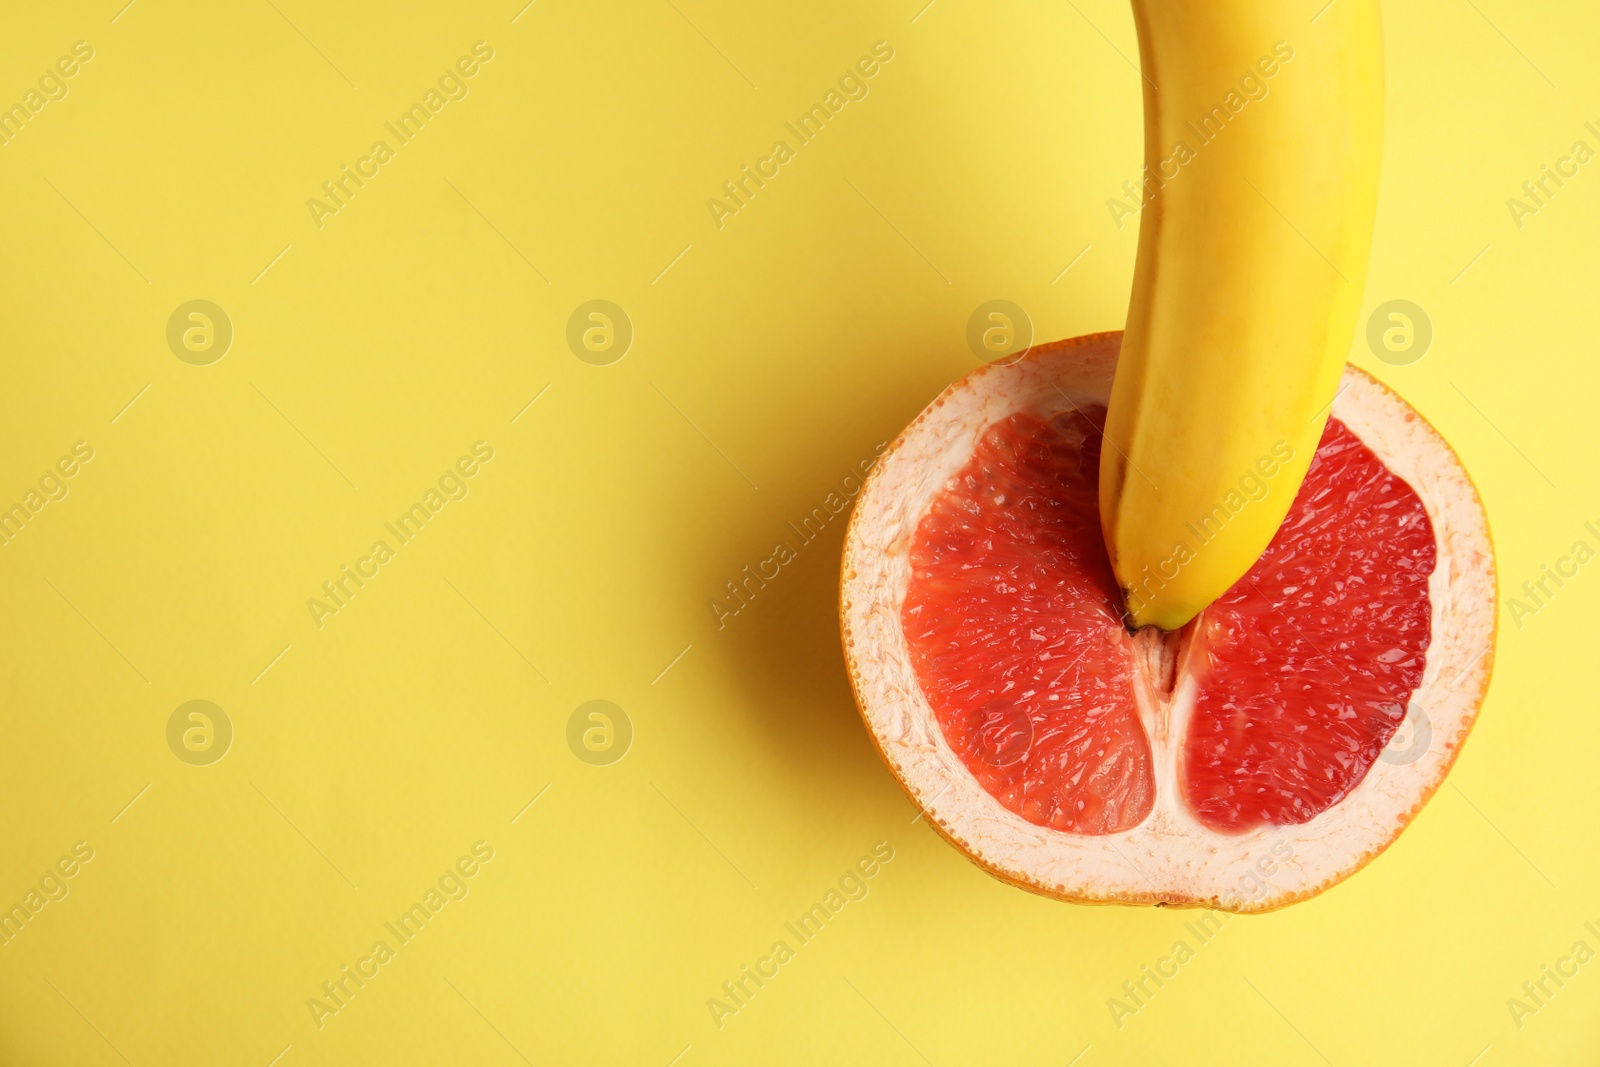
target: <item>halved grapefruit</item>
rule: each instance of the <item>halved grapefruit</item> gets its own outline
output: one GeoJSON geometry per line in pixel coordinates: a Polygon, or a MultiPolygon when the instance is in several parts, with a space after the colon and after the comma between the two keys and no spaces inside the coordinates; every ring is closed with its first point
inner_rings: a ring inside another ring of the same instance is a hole
{"type": "MultiPolygon", "coordinates": [[[[1271,546],[1244,578],[1179,632],[1129,631],[1101,535],[1096,494],[1101,434],[1121,333],[1105,333],[1035,348],[1013,363],[981,367],[945,391],[896,439],[859,495],[844,546],[840,599],[844,646],[857,703],[885,762],[931,824],[973,861],[1007,882],[1060,899],[1266,911],[1316,894],[1358,870],[1393,841],[1443,781],[1474,721],[1491,673],[1496,620],[1494,561],[1485,513],[1455,453],[1406,402],[1360,370],[1349,367],[1307,476],[1271,546]]],[[[1262,456],[1145,581],[1170,580],[1226,523],[1269,493],[1283,454],[1262,456]]]]}

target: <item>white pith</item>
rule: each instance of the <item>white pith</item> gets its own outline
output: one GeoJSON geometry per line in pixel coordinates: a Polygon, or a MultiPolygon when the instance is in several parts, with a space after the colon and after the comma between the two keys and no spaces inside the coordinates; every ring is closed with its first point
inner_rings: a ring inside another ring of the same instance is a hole
{"type": "Polygon", "coordinates": [[[1482,505],[1453,452],[1409,405],[1361,371],[1347,367],[1332,413],[1418,493],[1433,525],[1439,552],[1430,584],[1432,636],[1422,683],[1413,700],[1433,731],[1427,751],[1410,762],[1379,759],[1346,798],[1305,824],[1226,835],[1206,829],[1187,811],[1178,789],[1178,760],[1197,685],[1182,665],[1170,703],[1140,685],[1134,691],[1155,761],[1156,803],[1148,818],[1128,831],[1102,836],[1076,835],[1036,825],[1005,808],[982,788],[946,742],[910,665],[899,616],[909,577],[909,540],[934,496],[967,461],[984,429],[1020,410],[1048,417],[1086,403],[1106,404],[1121,335],[1108,333],[1035,350],[1009,366],[985,366],[946,390],[900,437],[879,464],[856,502],[844,551],[841,616],[847,659],[861,712],[884,757],[929,820],[978,863],[1007,880],[1053,896],[1086,901],[1198,904],[1238,911],[1266,911],[1320,891],[1356,870],[1390,843],[1442,781],[1477,713],[1491,668],[1496,612],[1492,548],[1482,505]]]}

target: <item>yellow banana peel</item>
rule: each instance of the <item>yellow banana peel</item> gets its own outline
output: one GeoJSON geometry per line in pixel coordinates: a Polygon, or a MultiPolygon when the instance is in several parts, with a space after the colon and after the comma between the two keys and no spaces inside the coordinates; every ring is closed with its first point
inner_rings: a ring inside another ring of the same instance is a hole
{"type": "Polygon", "coordinates": [[[1132,300],[1109,408],[1099,475],[1103,534],[1134,625],[1176,630],[1240,579],[1262,554],[1284,519],[1313,457],[1346,359],[1362,297],[1376,206],[1383,126],[1381,20],[1377,0],[1338,0],[1327,7],[1284,0],[1133,0],[1145,83],[1145,184],[1132,300]]]}

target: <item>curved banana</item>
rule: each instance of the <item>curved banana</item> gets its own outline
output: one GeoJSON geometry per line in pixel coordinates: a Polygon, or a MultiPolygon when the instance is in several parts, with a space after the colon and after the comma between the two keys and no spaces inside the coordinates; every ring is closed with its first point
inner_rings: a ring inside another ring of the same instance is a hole
{"type": "Polygon", "coordinates": [[[1177,629],[1229,588],[1263,553],[1287,513],[1314,454],[1343,368],[1362,298],[1376,205],[1383,125],[1381,23],[1377,0],[1339,0],[1317,11],[1324,0],[1133,0],[1145,85],[1145,186],[1132,300],[1108,412],[1099,487],[1103,534],[1134,625],[1177,629]]]}

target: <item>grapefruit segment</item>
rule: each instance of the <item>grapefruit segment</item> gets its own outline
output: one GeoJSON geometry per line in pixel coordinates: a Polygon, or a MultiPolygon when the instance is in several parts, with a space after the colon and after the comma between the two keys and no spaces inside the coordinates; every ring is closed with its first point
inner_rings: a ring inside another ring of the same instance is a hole
{"type": "Polygon", "coordinates": [[[1345,878],[1390,844],[1442,782],[1475,718],[1490,676],[1495,622],[1494,560],[1480,500],[1452,451],[1405,402],[1350,367],[1309,473],[1270,548],[1243,579],[1178,634],[1128,633],[1098,524],[1095,470],[1120,334],[1102,334],[1035,348],[1013,364],[981,367],[946,391],[893,443],[858,496],[845,545],[841,579],[841,628],[854,691],[869,732],[894,775],[934,826],[973,861],[1013,884],[1062,899],[1266,910],[1312,895],[1345,878]],[[1428,744],[1384,754],[1408,708],[1426,718],[1428,744]]]}
{"type": "Polygon", "coordinates": [[[1183,777],[1187,801],[1204,825],[1222,832],[1307,822],[1343,798],[1362,778],[1404,719],[1412,696],[1422,680],[1430,638],[1428,582],[1437,562],[1434,533],[1421,500],[1336,418],[1329,419],[1308,473],[1282,526],[1259,562],[1193,624],[1204,653],[1197,696],[1184,750],[1183,777]]]}
{"type": "Polygon", "coordinates": [[[1097,518],[1097,476],[1104,409],[1095,420],[1073,410],[1047,421],[1021,412],[989,427],[966,466],[949,480],[919,523],[911,549],[912,579],[900,614],[914,669],[947,741],[986,790],[1008,809],[1039,825],[1090,835],[1128,829],[1147,818],[1155,796],[1150,751],[1133,699],[1133,656],[1097,518]]]}

